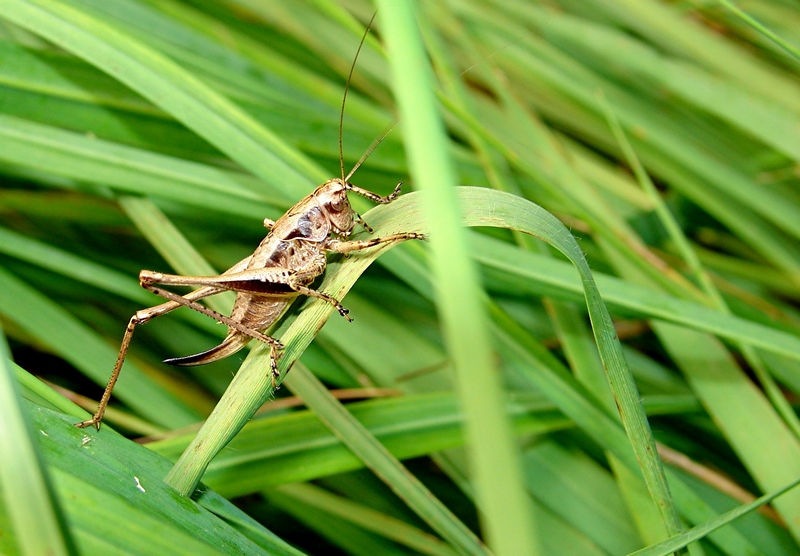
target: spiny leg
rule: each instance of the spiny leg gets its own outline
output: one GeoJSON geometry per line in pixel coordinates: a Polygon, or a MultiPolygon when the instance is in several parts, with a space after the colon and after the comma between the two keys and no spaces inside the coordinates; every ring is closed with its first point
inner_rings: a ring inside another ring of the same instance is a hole
{"type": "Polygon", "coordinates": [[[314,290],[294,281],[290,281],[289,286],[297,292],[307,296],[317,298],[326,301],[335,307],[340,314],[350,322],[354,321],[349,315],[349,310],[341,305],[339,301],[326,293],[314,290]]]}
{"type": "Polygon", "coordinates": [[[284,346],[276,339],[264,334],[259,331],[246,326],[220,313],[188,299],[175,293],[158,287],[151,284],[142,283],[142,287],[162,297],[175,302],[199,312],[228,326],[250,337],[260,341],[270,346],[270,364],[273,377],[273,387],[276,386],[276,380],[280,375],[277,366],[277,359],[279,358],[277,350],[283,349],[284,346]]]}
{"type": "Polygon", "coordinates": [[[98,430],[100,429],[100,424],[111,396],[111,394],[120,374],[130,343],[136,325],[144,323],[151,319],[147,318],[140,320],[136,314],[130,320],[126,328],[115,365],[100,401],[97,410],[90,419],[75,424],[76,427],[83,428],[92,425],[98,430]]]}
{"type": "Polygon", "coordinates": [[[347,187],[349,190],[378,204],[388,204],[395,200],[400,194],[402,186],[402,182],[399,182],[392,193],[384,197],[370,191],[354,185],[348,182],[347,187]]]}
{"type": "MultiPolygon", "coordinates": [[[[170,312],[184,304],[173,301],[138,311],[130,320],[126,328],[115,365],[95,413],[91,419],[75,424],[79,429],[91,425],[99,430],[101,421],[120,373],[126,357],[135,328],[138,324],[144,324],[157,317],[170,312]]],[[[191,302],[224,291],[216,288],[206,287],[187,294],[185,299],[191,302]]]]}
{"type": "Polygon", "coordinates": [[[196,302],[196,299],[219,293],[220,289],[208,287],[192,292],[185,297],[150,285],[142,285],[147,289],[171,302],[166,303],[137,312],[130,320],[126,329],[115,365],[97,409],[92,418],[76,424],[77,427],[82,428],[92,425],[98,430],[114,387],[118,379],[127,354],[136,325],[144,324],[155,318],[182,306],[186,306],[217,320],[247,335],[270,345],[270,357],[274,388],[279,372],[277,368],[278,350],[283,347],[279,341],[263,334],[258,331],[247,328],[239,323],[196,302]]]}
{"type": "Polygon", "coordinates": [[[325,245],[325,249],[333,252],[346,254],[353,251],[366,249],[380,244],[405,241],[414,239],[421,240],[426,240],[426,235],[419,233],[410,232],[406,233],[400,233],[382,237],[363,240],[344,241],[333,239],[327,241],[325,245]]]}

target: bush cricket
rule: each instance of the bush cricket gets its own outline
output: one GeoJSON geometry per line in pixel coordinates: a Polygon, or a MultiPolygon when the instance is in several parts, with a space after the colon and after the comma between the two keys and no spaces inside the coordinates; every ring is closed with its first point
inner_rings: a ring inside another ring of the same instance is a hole
{"type": "Polygon", "coordinates": [[[166,303],[138,311],[128,323],[112,373],[95,413],[90,419],[75,424],[79,427],[93,426],[99,430],[104,413],[121,370],[136,326],[183,306],[191,308],[228,326],[228,334],[221,344],[199,354],[164,360],[169,364],[187,366],[206,364],[235,354],[254,338],[270,346],[270,363],[274,386],[279,375],[277,364],[282,343],[264,332],[281,317],[298,295],[317,298],[332,304],[342,316],[351,321],[347,311],[337,299],[309,287],[325,270],[328,252],[345,254],[380,244],[425,238],[421,233],[404,233],[358,241],[346,240],[358,222],[368,231],[372,230],[351,206],[346,193],[351,192],[381,204],[390,203],[400,194],[401,183],[397,185],[392,193],[384,197],[352,184],[348,181],[385,136],[377,139],[346,176],[344,169],[342,138],[344,109],[348,90],[357,58],[371,25],[371,20],[359,45],[345,85],[339,123],[339,152],[341,176],[327,181],[297,203],[275,222],[267,219],[263,223],[270,231],[252,254],[218,276],[181,276],[144,270],[139,273],[140,286],[166,299],[166,303]],[[225,291],[233,291],[238,294],[229,317],[197,303],[201,299],[225,291]],[[162,288],[158,285],[197,286],[197,290],[182,296],[162,288]]]}

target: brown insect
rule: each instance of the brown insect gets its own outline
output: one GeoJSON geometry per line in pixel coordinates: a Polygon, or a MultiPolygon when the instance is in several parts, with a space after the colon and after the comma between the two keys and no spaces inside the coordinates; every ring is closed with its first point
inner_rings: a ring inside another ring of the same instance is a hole
{"type": "Polygon", "coordinates": [[[352,320],[340,302],[332,296],[308,287],[325,271],[328,252],[348,253],[381,244],[424,238],[420,233],[403,233],[360,241],[346,241],[358,222],[369,232],[373,231],[351,206],[347,195],[350,191],[381,204],[391,203],[399,194],[401,186],[399,182],[391,194],[384,197],[351,184],[348,180],[384,137],[380,138],[356,164],[349,174],[345,175],[342,150],[343,113],[353,69],[365,37],[366,32],[359,46],[345,86],[339,125],[339,149],[342,177],[325,182],[291,208],[277,221],[265,220],[264,224],[270,231],[252,254],[218,276],[182,276],[143,270],[138,277],[142,287],[168,300],[168,302],[139,311],[129,320],[114,368],[98,407],[91,419],[75,424],[79,427],[93,426],[98,429],[126,356],[135,327],[182,306],[191,308],[228,326],[228,334],[221,344],[199,354],[166,360],[170,365],[189,366],[205,364],[233,355],[254,338],[270,346],[271,371],[274,386],[279,375],[277,364],[282,343],[264,332],[281,317],[299,294],[321,299],[333,305],[343,317],[352,320]],[[201,299],[225,291],[235,291],[237,295],[230,317],[212,310],[197,302],[201,299]],[[197,290],[182,296],[156,285],[201,286],[197,290]]]}

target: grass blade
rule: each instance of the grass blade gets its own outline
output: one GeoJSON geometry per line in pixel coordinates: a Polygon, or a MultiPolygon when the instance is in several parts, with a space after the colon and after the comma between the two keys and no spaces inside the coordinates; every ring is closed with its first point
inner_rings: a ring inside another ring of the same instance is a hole
{"type": "Polygon", "coordinates": [[[58,556],[76,553],[74,544],[64,522],[61,510],[40,455],[33,432],[18,395],[16,382],[10,366],[10,352],[0,327],[0,422],[4,431],[0,438],[0,491],[2,495],[4,520],[10,522],[11,528],[0,542],[4,553],[18,553],[24,556],[46,554],[58,556]]]}
{"type": "Polygon", "coordinates": [[[465,411],[465,428],[471,470],[489,544],[497,554],[537,554],[530,501],[523,495],[520,456],[513,440],[503,406],[500,384],[487,327],[483,324],[487,321],[476,270],[468,254],[466,237],[460,221],[459,206],[454,188],[456,181],[446,149],[444,127],[435,107],[430,67],[425,55],[411,4],[381,2],[381,13],[393,75],[393,85],[404,124],[403,131],[413,177],[424,193],[423,206],[431,236],[432,253],[431,264],[436,283],[438,309],[449,356],[456,368],[457,386],[465,411]]]}

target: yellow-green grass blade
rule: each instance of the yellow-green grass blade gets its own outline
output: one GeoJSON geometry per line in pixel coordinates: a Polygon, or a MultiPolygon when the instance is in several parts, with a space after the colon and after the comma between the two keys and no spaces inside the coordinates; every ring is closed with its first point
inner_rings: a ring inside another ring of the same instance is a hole
{"type": "Polygon", "coordinates": [[[522,474],[519,451],[512,438],[503,406],[502,391],[492,347],[476,269],[468,254],[455,187],[455,175],[447,153],[444,125],[434,105],[432,72],[424,51],[412,4],[381,2],[380,6],[392,74],[393,87],[403,121],[403,132],[412,176],[424,194],[422,205],[431,238],[431,267],[436,285],[437,308],[447,351],[456,371],[456,388],[460,395],[465,413],[465,430],[471,473],[489,546],[498,554],[538,554],[531,505],[521,488],[522,474]]]}
{"type": "MultiPolygon", "coordinates": [[[[639,506],[634,509],[631,513],[638,518],[649,512],[653,517],[653,526],[648,526],[653,530],[652,537],[654,540],[659,539],[664,537],[663,528],[659,521],[657,513],[647,498],[644,486],[634,473],[626,470],[621,465],[617,464],[616,467],[621,478],[624,476],[629,477],[629,482],[634,482],[640,485],[639,490],[643,491],[643,495],[636,500],[640,500],[639,506]]],[[[606,392],[610,394],[608,390],[608,385],[596,356],[596,350],[590,335],[585,333],[583,340],[589,345],[593,355],[589,357],[590,361],[586,362],[586,364],[573,362],[573,368],[578,369],[582,369],[595,368],[599,371],[599,375],[595,375],[595,389],[589,388],[597,392],[606,392]]],[[[503,190],[517,192],[518,188],[507,183],[503,184],[497,182],[504,181],[508,182],[512,179],[506,175],[504,180],[500,180],[501,172],[496,168],[487,168],[487,173],[490,177],[490,182],[494,176],[493,186],[503,190]]],[[[425,38],[437,48],[429,47],[432,51],[431,54],[434,58],[435,63],[441,73],[443,65],[447,69],[448,63],[441,60],[441,51],[439,50],[439,58],[435,57],[441,46],[437,42],[431,33],[425,38]]],[[[476,132],[470,140],[473,144],[478,152],[478,156],[484,161],[491,160],[492,156],[486,152],[486,143],[479,138],[476,132]]],[[[576,524],[576,528],[582,525],[593,530],[592,538],[596,539],[603,534],[597,529],[602,529],[604,532],[611,529],[608,527],[602,527],[594,529],[592,522],[597,520],[588,516],[583,523],[576,524]]],[[[451,89],[455,88],[460,94],[457,102],[462,106],[468,102],[464,97],[463,91],[461,91],[452,83],[449,80],[445,85],[451,89]]],[[[439,13],[430,14],[430,19],[437,22],[441,27],[450,29],[451,25],[444,25],[442,20],[445,14],[439,13]]],[[[549,481],[536,481],[534,474],[529,474],[528,488],[534,490],[543,482],[549,481]]],[[[563,512],[558,515],[567,521],[572,522],[575,512],[563,512]]],[[[523,238],[517,237],[518,243],[523,246],[531,242],[525,242],[523,238]]],[[[613,408],[613,402],[610,396],[603,396],[613,408]]],[[[612,533],[606,536],[616,539],[622,535],[612,533]]],[[[559,307],[563,304],[553,303],[557,315],[559,311],[559,307]]],[[[597,197],[587,200],[590,205],[597,201],[597,197]]],[[[572,335],[567,335],[566,337],[562,336],[562,345],[572,335]]],[[[561,498],[553,491],[551,498],[557,499],[561,498]]],[[[453,80],[452,70],[445,78],[453,80]]],[[[568,346],[565,346],[567,353],[568,358],[571,353],[568,346]]],[[[617,546],[610,552],[620,552],[619,547],[617,546]]],[[[505,95],[501,87],[498,92],[501,96],[505,95]]],[[[526,458],[526,468],[530,466],[529,462],[526,458]]],[[[514,100],[508,99],[512,104],[514,100]]],[[[474,109],[469,113],[475,113],[474,109]]],[[[553,157],[558,160],[558,156],[553,157]]],[[[491,162],[486,164],[491,166],[491,162]]],[[[586,504],[591,505],[591,501],[586,504]]],[[[604,499],[609,498],[605,495],[604,499]]],[[[613,460],[612,465],[616,462],[613,460]]]]}
{"type": "Polygon", "coordinates": [[[15,553],[24,556],[47,554],[58,556],[76,553],[72,538],[65,525],[61,509],[37,446],[38,437],[27,417],[12,369],[9,349],[0,327],[0,421],[3,430],[0,441],[0,511],[4,523],[10,526],[0,538],[0,549],[7,554],[15,553]]]}
{"type": "MultiPolygon", "coordinates": [[[[268,396],[271,390],[271,380],[262,369],[269,355],[259,345],[249,356],[204,428],[176,466],[168,480],[182,491],[190,491],[212,458],[234,435],[268,396]]],[[[560,223],[539,208],[518,197],[481,188],[462,188],[459,192],[462,209],[469,218],[464,224],[473,225],[508,226],[552,241],[574,255],[579,264],[584,264],[575,245],[570,246],[570,235],[560,223]],[[491,213],[486,212],[486,206],[492,207],[491,213]]],[[[412,194],[403,197],[390,206],[377,208],[368,215],[378,234],[396,233],[401,230],[423,232],[427,231],[419,212],[418,195],[412,194]],[[382,220],[389,215],[397,217],[392,221],[382,220]]],[[[287,331],[279,336],[288,348],[279,366],[282,370],[301,353],[330,312],[325,304],[311,303],[295,320],[287,331]]],[[[380,250],[352,257],[339,267],[336,263],[331,264],[323,286],[324,290],[340,299],[367,265],[375,258],[380,250]]],[[[594,333],[599,336],[602,356],[607,357],[614,338],[613,331],[599,332],[594,333]]],[[[590,310],[596,313],[600,299],[590,294],[590,310]]],[[[630,452],[619,446],[615,451],[631,463],[630,452]]],[[[593,282],[587,282],[584,274],[583,287],[592,292],[593,282]]],[[[605,317],[599,316],[601,324],[605,317]]]]}

